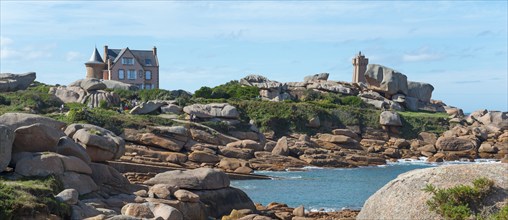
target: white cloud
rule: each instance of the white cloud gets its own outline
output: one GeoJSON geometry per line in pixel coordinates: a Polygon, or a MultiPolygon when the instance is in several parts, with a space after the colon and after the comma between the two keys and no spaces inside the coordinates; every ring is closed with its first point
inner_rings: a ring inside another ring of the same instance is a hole
{"type": "Polygon", "coordinates": [[[7,37],[1,36],[0,37],[0,47],[4,47],[9,45],[12,44],[13,40],[7,37]]]}
{"type": "Polygon", "coordinates": [[[413,62],[432,61],[439,60],[443,58],[443,55],[429,49],[429,47],[424,47],[412,52],[406,53],[402,56],[402,60],[406,62],[413,62]]]}
{"type": "Polygon", "coordinates": [[[83,60],[82,57],[84,56],[79,52],[74,51],[70,51],[68,52],[67,52],[66,56],[66,60],[70,62],[72,61],[83,60]]]}

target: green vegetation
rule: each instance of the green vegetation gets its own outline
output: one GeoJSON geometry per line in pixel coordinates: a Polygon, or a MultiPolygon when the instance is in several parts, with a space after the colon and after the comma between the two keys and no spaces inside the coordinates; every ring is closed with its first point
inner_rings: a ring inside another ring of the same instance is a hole
{"type": "Polygon", "coordinates": [[[360,108],[368,108],[367,104],[362,101],[360,97],[354,96],[345,96],[340,94],[328,93],[322,93],[311,89],[307,89],[303,94],[302,101],[309,102],[316,104],[325,108],[335,107],[337,105],[344,105],[356,107],[360,108]]]}
{"type": "Polygon", "coordinates": [[[187,99],[191,97],[191,95],[185,91],[181,90],[175,90],[171,91],[162,89],[137,90],[135,91],[118,89],[114,90],[107,89],[108,91],[112,91],[120,96],[124,100],[139,100],[143,101],[156,100],[164,100],[187,99]]]}
{"type": "Polygon", "coordinates": [[[257,126],[263,131],[274,131],[276,136],[284,135],[289,132],[314,133],[318,131],[325,131],[333,128],[353,125],[375,127],[379,127],[378,123],[379,111],[375,110],[359,108],[348,106],[334,105],[328,108],[311,103],[301,102],[282,102],[260,101],[240,101],[236,102],[229,102],[239,110],[242,121],[249,121],[250,118],[255,121],[257,126]],[[320,130],[312,129],[307,126],[309,120],[317,116],[322,123],[320,130]]]}
{"type": "Polygon", "coordinates": [[[423,131],[434,133],[438,135],[449,129],[448,116],[446,113],[439,113],[417,112],[399,112],[403,126],[401,129],[401,134],[403,138],[408,139],[417,138],[418,134],[423,131]]]}
{"type": "Polygon", "coordinates": [[[245,86],[241,85],[238,81],[234,80],[225,84],[217,86],[213,88],[207,87],[205,86],[195,91],[193,97],[197,98],[216,99],[231,99],[244,100],[253,99],[259,96],[259,88],[251,86],[245,86]]]}
{"type": "Polygon", "coordinates": [[[446,219],[456,220],[469,219],[472,215],[477,219],[506,219],[508,216],[508,206],[504,206],[498,213],[488,213],[487,216],[482,216],[480,212],[483,201],[493,190],[494,181],[486,178],[478,178],[473,181],[473,186],[461,185],[446,189],[439,189],[431,184],[429,184],[422,190],[433,195],[431,199],[427,201],[427,204],[431,210],[439,214],[446,219]]]}
{"type": "Polygon", "coordinates": [[[61,121],[68,123],[86,123],[95,125],[102,127],[111,131],[118,135],[122,133],[124,128],[142,129],[143,128],[150,125],[160,125],[169,126],[175,124],[172,120],[159,117],[155,115],[134,115],[119,113],[117,111],[99,108],[90,109],[82,107],[79,105],[74,105],[69,110],[68,115],[47,115],[61,121]]]}
{"type": "Polygon", "coordinates": [[[26,90],[19,91],[13,92],[8,92],[0,93],[0,115],[7,112],[24,112],[41,113],[43,114],[56,111],[58,110],[62,103],[59,99],[49,94],[48,94],[50,86],[38,83],[35,84],[38,86],[30,87],[26,90]]]}
{"type": "Polygon", "coordinates": [[[24,217],[34,217],[41,214],[41,213],[54,214],[63,218],[69,218],[71,210],[69,205],[58,201],[53,197],[63,189],[63,185],[54,176],[47,176],[47,177],[13,180],[0,179],[0,219],[20,219],[24,217]]]}

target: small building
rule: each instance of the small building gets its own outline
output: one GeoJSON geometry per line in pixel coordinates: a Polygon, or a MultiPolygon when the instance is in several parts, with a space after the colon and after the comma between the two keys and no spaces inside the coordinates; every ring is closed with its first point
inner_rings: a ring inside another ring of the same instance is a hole
{"type": "Polygon", "coordinates": [[[159,65],[157,55],[157,48],[155,47],[151,50],[132,50],[128,48],[120,49],[111,49],[106,45],[104,48],[104,61],[98,51],[96,47],[89,61],[85,63],[87,73],[85,78],[94,78],[108,80],[114,80],[135,85],[141,89],[155,89],[159,88],[159,65]]]}
{"type": "Polygon", "coordinates": [[[365,75],[364,75],[366,71],[368,63],[368,59],[363,55],[361,54],[361,50],[356,57],[354,57],[352,61],[353,67],[353,77],[352,82],[354,83],[358,83],[363,82],[361,83],[366,83],[365,75]]]}

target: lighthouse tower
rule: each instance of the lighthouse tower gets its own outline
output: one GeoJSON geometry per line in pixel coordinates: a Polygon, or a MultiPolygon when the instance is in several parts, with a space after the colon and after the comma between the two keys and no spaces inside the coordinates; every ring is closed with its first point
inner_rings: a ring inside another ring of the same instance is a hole
{"type": "Polygon", "coordinates": [[[88,62],[85,63],[86,69],[86,78],[93,78],[100,79],[104,76],[103,75],[102,73],[106,65],[100,55],[97,49],[98,48],[95,48],[88,62]]]}
{"type": "Polygon", "coordinates": [[[366,80],[364,74],[365,74],[368,62],[368,60],[365,56],[361,54],[361,50],[352,61],[353,67],[353,77],[352,82],[355,83],[359,83],[361,82],[366,83],[366,80]]]}

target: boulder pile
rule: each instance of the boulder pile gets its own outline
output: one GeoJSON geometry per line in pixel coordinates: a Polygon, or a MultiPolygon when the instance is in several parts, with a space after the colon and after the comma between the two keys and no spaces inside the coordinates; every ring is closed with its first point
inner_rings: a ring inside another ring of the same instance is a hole
{"type": "Polygon", "coordinates": [[[28,88],[34,81],[36,78],[36,73],[34,72],[30,72],[28,73],[20,74],[4,73],[0,73],[0,92],[12,92],[20,90],[24,90],[28,88]]]}
{"type": "MultiPolygon", "coordinates": [[[[64,103],[74,103],[74,102],[86,104],[91,108],[99,107],[103,103],[109,107],[116,106],[120,105],[120,97],[113,92],[105,91],[105,89],[109,87],[103,81],[96,79],[81,79],[83,80],[78,80],[66,86],[51,87],[49,91],[50,94],[54,95],[64,103]]],[[[126,83],[116,82],[114,83],[108,83],[113,85],[122,84],[126,83]]]]}

